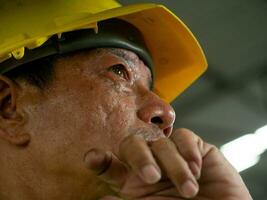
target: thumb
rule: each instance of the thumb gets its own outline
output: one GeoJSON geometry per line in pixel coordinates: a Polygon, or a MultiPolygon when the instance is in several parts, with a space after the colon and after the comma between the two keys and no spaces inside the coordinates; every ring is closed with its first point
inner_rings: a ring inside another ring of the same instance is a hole
{"type": "Polygon", "coordinates": [[[99,149],[92,149],[86,153],[84,159],[85,165],[86,163],[87,168],[95,172],[100,179],[109,184],[118,188],[121,188],[122,186],[125,182],[128,171],[126,165],[115,156],[112,152],[106,151],[99,149]]]}

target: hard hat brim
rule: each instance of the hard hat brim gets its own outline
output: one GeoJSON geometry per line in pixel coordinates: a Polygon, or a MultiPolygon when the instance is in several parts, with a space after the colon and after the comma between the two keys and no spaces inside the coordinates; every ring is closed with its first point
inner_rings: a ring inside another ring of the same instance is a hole
{"type": "Polygon", "coordinates": [[[154,89],[157,94],[167,102],[170,102],[192,84],[207,68],[207,62],[202,49],[197,40],[188,28],[181,20],[165,7],[160,5],[155,5],[150,8],[137,12],[123,16],[121,18],[133,24],[140,30],[143,35],[153,60],[155,76],[155,84],[154,89]]]}
{"type": "Polygon", "coordinates": [[[14,40],[7,41],[0,46],[0,60],[6,59],[11,56],[19,58],[23,56],[24,48],[33,49],[43,44],[47,39],[53,35],[75,30],[87,28],[93,28],[97,33],[97,22],[112,18],[119,18],[133,24],[141,32],[153,60],[153,66],[155,74],[154,81],[154,92],[167,102],[170,102],[181,93],[207,69],[207,62],[204,54],[197,40],[183,22],[164,6],[155,4],[136,4],[134,5],[124,6],[102,11],[94,14],[83,15],[78,17],[69,16],[56,19],[54,24],[51,28],[46,27],[46,32],[40,31],[30,36],[26,34],[19,36],[14,40]]]}

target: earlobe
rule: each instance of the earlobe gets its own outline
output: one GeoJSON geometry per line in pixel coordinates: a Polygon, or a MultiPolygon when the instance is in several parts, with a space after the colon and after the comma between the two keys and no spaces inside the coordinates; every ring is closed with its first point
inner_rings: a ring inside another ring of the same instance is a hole
{"type": "Polygon", "coordinates": [[[0,75],[0,138],[1,138],[7,141],[12,144],[17,145],[23,145],[27,144],[30,140],[30,135],[26,133],[23,132],[23,126],[25,119],[25,118],[24,114],[18,111],[17,106],[18,92],[19,94],[20,90],[19,86],[15,82],[8,78],[4,76],[0,75]]]}

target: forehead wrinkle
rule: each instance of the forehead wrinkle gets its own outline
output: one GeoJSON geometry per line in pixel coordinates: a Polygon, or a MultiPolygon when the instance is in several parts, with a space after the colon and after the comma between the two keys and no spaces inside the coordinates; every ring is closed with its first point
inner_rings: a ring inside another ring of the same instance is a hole
{"type": "Polygon", "coordinates": [[[120,49],[112,48],[108,49],[110,50],[110,52],[117,56],[121,58],[129,65],[133,64],[134,62],[135,64],[135,59],[134,59],[127,54],[123,51],[120,49]]]}
{"type": "MultiPolygon", "coordinates": [[[[136,60],[130,56],[125,52],[120,49],[114,48],[110,48],[110,50],[109,48],[110,52],[121,58],[130,66],[136,62],[136,60]]],[[[150,76],[149,80],[148,78],[148,82],[147,84],[150,90],[154,89],[153,88],[153,82],[151,78],[151,73],[150,69],[146,66],[147,70],[148,69],[150,76]]],[[[139,56],[138,59],[140,59],[139,56]]]]}

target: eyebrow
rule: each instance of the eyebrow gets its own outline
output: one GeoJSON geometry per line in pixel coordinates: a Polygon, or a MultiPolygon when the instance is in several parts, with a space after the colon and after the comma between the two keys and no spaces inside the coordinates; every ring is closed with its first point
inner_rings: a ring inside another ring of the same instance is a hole
{"type": "MultiPolygon", "coordinates": [[[[131,64],[129,63],[133,63],[135,62],[134,59],[127,54],[123,51],[119,49],[113,48],[110,49],[111,53],[112,53],[121,58],[129,65],[131,64]]],[[[147,84],[150,90],[153,90],[153,83],[152,78],[149,78],[148,82],[147,84]]],[[[150,69],[146,66],[149,70],[151,74],[152,73],[150,69]]]]}

